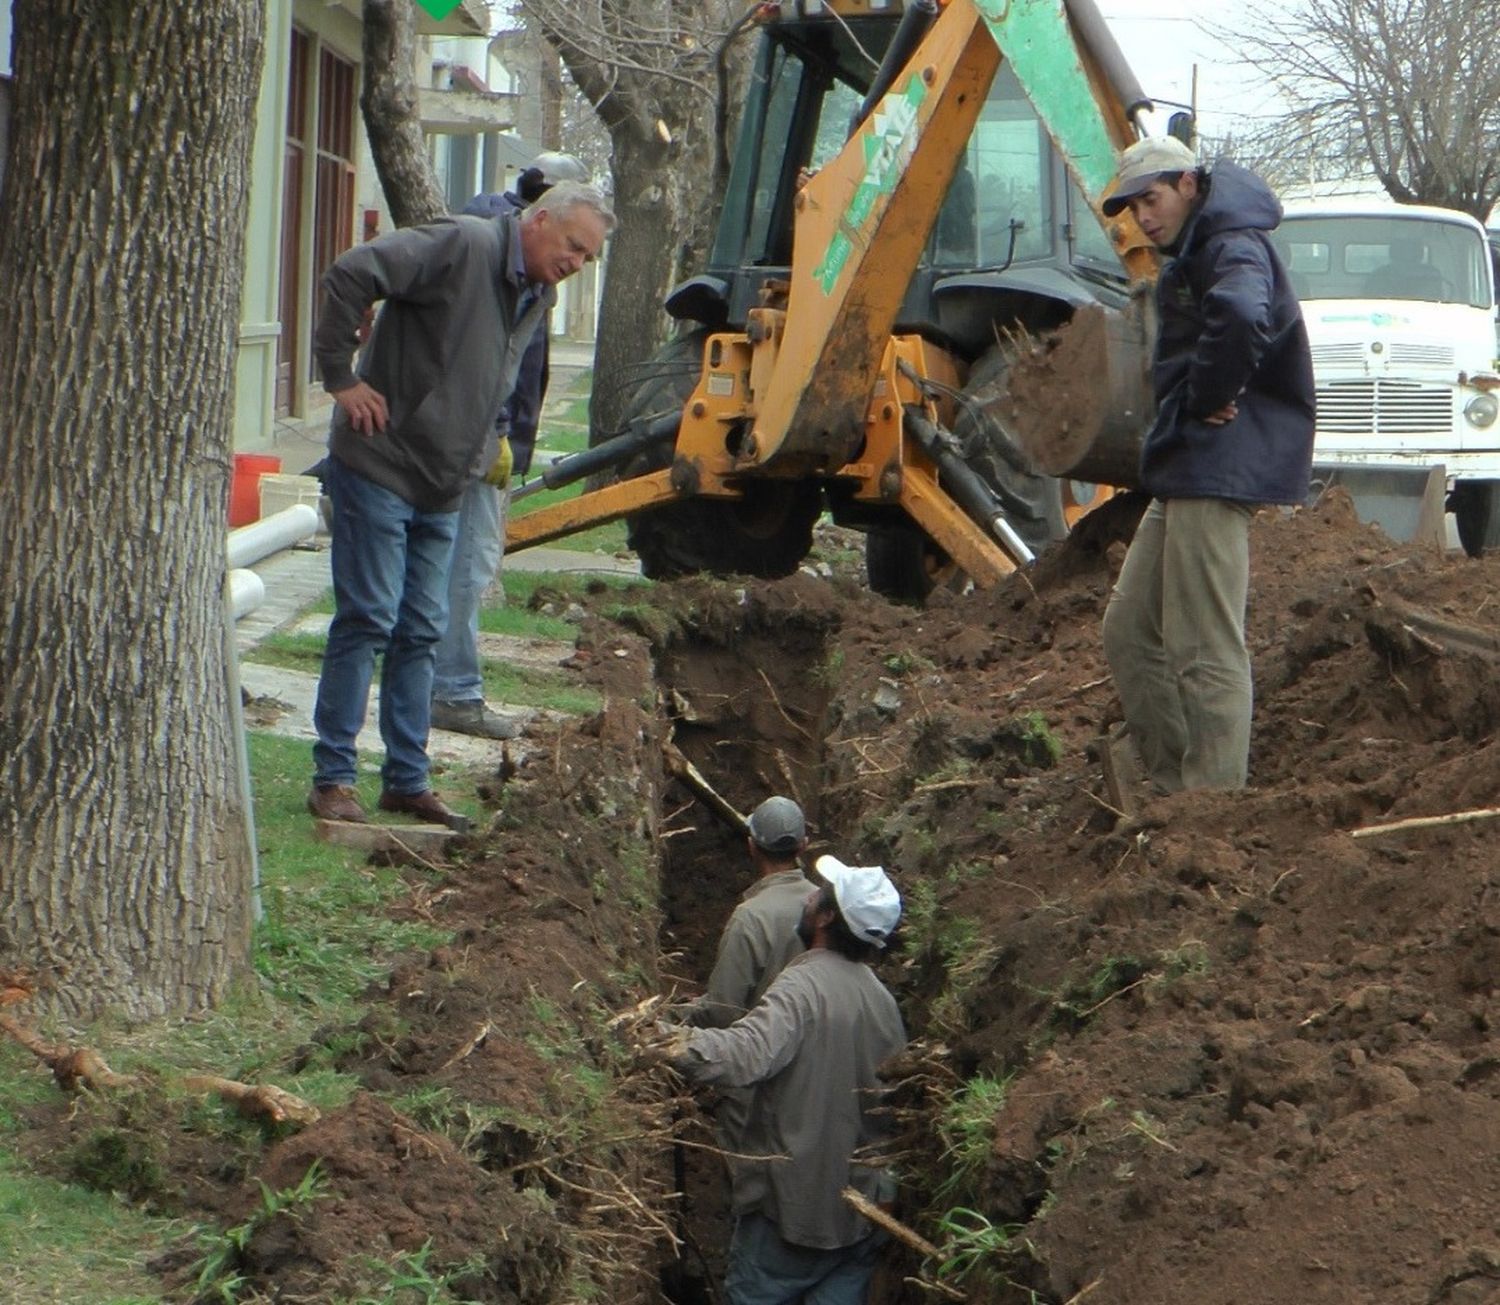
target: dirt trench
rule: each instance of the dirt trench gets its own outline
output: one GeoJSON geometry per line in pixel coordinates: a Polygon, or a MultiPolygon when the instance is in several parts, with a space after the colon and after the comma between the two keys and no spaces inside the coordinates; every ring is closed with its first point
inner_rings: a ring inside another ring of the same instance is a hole
{"type": "Polygon", "coordinates": [[[94,1101],[38,1119],[38,1155],[72,1156],[101,1130],[139,1143],[167,1177],[137,1199],[228,1226],[254,1218],[263,1191],[293,1188],[318,1160],[320,1198],[255,1230],[238,1270],[267,1300],[341,1300],[382,1281],[370,1263],[425,1253],[456,1299],[535,1305],[711,1300],[728,1233],[704,1103],[630,1058],[631,1038],[706,976],[720,927],[748,880],[742,841],[662,768],[669,738],[740,811],[778,790],[807,807],[816,851],[890,867],[907,904],[901,935],[879,969],[900,1000],[914,1047],[892,1070],[904,1220],[941,1249],[936,1261],[893,1247],[876,1287],[875,1305],[936,1299],[912,1279],[937,1275],[978,1305],[1493,1305],[1500,1300],[1500,1208],[1492,1162],[1500,1143],[1500,868],[1493,821],[1356,837],[1352,831],[1392,820],[1500,806],[1500,565],[1392,546],[1335,497],[1311,511],[1256,519],[1249,635],[1258,686],[1250,789],[1159,798],[1124,824],[1109,810],[1094,741],[1118,712],[1097,632],[1122,545],[1085,532],[1033,571],[983,595],[940,595],[921,612],[873,600],[852,577],[657,585],[646,598],[598,594],[574,664],[609,700],[593,720],[557,727],[518,774],[494,777],[491,822],[452,867],[412,870],[404,911],[453,931],[453,943],[398,964],[357,1025],[325,1028],[290,1066],[246,1066],[244,1077],[313,1066],[356,1075],[364,1088],[351,1104],[291,1138],[176,1115],[152,1130],[139,1103],[94,1101]]]}

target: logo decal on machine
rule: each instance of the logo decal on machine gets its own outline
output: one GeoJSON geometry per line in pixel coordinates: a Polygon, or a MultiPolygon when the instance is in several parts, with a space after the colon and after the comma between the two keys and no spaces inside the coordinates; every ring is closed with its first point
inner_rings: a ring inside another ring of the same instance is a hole
{"type": "Polygon", "coordinates": [[[887,94],[874,111],[862,135],[865,171],[820,264],[812,273],[826,295],[831,293],[853,250],[852,235],[857,235],[875,210],[879,201],[893,190],[915,148],[919,109],[928,94],[928,87],[919,74],[913,74],[903,92],[887,94]]]}

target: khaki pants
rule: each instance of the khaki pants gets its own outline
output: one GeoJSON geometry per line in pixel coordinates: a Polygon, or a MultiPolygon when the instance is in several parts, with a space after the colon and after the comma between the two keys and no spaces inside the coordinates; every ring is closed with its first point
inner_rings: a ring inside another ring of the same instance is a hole
{"type": "Polygon", "coordinates": [[[1244,636],[1249,564],[1248,529],[1253,510],[1246,505],[1218,499],[1152,500],[1131,545],[1103,619],[1103,644],[1130,730],[1152,782],[1165,793],[1194,788],[1238,788],[1246,784],[1252,708],[1251,667],[1244,636]]]}

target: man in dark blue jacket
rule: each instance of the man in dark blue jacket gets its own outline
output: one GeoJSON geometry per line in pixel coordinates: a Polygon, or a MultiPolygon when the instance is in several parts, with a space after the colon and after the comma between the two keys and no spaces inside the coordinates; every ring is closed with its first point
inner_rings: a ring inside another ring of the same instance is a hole
{"type": "MultiPolygon", "coordinates": [[[[478,642],[478,614],[483,595],[497,573],[503,556],[506,486],[510,473],[523,474],[529,468],[547,382],[549,321],[544,320],[522,358],[514,390],[499,414],[496,431],[511,458],[508,466],[503,458],[488,476],[469,485],[461,505],[448,583],[449,623],[436,651],[431,723],[435,727],[487,738],[508,739],[520,734],[520,721],[490,709],[484,701],[478,642]]],[[[546,152],[519,174],[515,192],[477,195],[464,207],[463,214],[501,220],[523,211],[560,181],[586,182],[586,167],[572,155],[546,152]]]]}
{"type": "Polygon", "coordinates": [[[1115,184],[1102,206],[1107,217],[1129,208],[1146,236],[1167,255],[1157,285],[1159,330],[1152,370],[1158,413],[1142,447],[1141,483],[1154,497],[1132,543],[1105,615],[1102,636],[1128,725],[1153,784],[1160,790],[1243,787],[1247,777],[1252,705],[1251,667],[1244,634],[1249,568],[1249,521],[1258,505],[1304,503],[1308,492],[1314,430],[1314,383],[1307,333],[1286,270],[1266,236],[1281,220],[1281,205],[1262,179],[1227,160],[1202,170],[1188,146],[1171,138],[1143,140],[1125,150],[1115,184]]]}

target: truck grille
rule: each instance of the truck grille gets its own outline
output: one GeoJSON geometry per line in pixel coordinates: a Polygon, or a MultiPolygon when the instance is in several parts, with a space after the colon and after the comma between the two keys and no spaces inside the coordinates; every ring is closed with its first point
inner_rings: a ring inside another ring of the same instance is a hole
{"type": "Polygon", "coordinates": [[[1408,381],[1382,380],[1363,380],[1328,384],[1317,389],[1317,425],[1320,431],[1332,434],[1368,434],[1376,436],[1451,435],[1454,421],[1454,390],[1449,387],[1424,385],[1408,381]]]}
{"type": "Polygon", "coordinates": [[[1390,350],[1390,359],[1393,366],[1403,365],[1451,367],[1455,365],[1455,351],[1451,346],[1398,343],[1392,343],[1390,350]]]}
{"type": "Polygon", "coordinates": [[[1358,367],[1366,362],[1367,346],[1360,342],[1347,342],[1311,346],[1312,360],[1315,368],[1326,367],[1358,367]]]}

